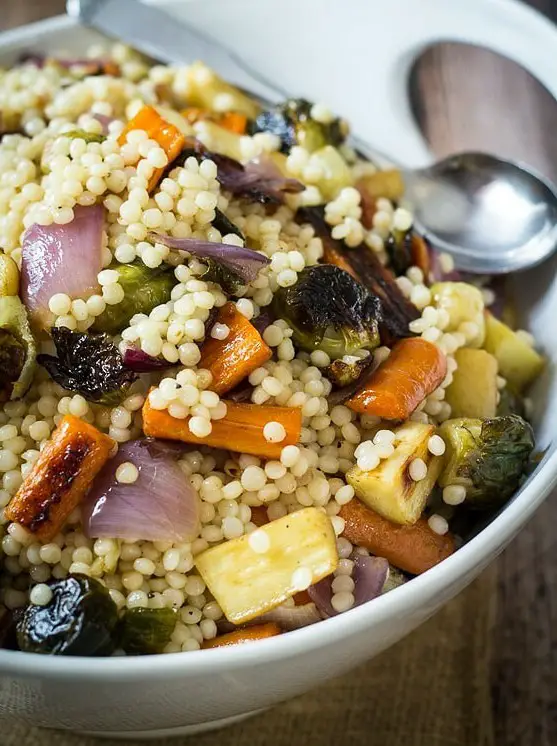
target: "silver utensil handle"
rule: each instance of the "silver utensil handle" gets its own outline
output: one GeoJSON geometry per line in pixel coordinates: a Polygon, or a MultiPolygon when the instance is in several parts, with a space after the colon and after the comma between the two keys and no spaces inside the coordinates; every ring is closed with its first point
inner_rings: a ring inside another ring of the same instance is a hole
{"type": "Polygon", "coordinates": [[[175,19],[160,9],[146,5],[136,0],[67,0],[67,13],[85,25],[93,27],[111,36],[120,38],[148,56],[166,63],[192,62],[201,60],[230,82],[269,103],[274,103],[288,96],[279,86],[262,77],[239,57],[209,36],[175,19]]]}

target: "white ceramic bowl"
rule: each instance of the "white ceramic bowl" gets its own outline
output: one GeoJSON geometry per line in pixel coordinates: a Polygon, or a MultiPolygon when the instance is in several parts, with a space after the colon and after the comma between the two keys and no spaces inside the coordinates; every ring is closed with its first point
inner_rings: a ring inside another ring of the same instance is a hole
{"type": "MultiPolygon", "coordinates": [[[[419,625],[468,584],[501,552],[557,483],[557,454],[551,444],[557,406],[557,388],[552,364],[534,393],[538,441],[548,451],[540,467],[501,514],[452,557],[418,578],[371,603],[314,626],[247,646],[150,657],[94,659],[58,658],[0,650],[0,715],[17,717],[42,726],[93,732],[98,735],[149,736],[196,731],[218,726],[301,693],[377,655],[419,625]]],[[[551,52],[557,47],[557,30],[537,14],[512,0],[390,0],[240,0],[212,2],[165,2],[173,11],[235,46],[256,67],[294,93],[325,101],[352,121],[356,134],[400,161],[413,166],[428,160],[427,151],[413,124],[404,93],[404,79],[413,58],[425,46],[438,40],[457,40],[485,45],[519,62],[542,81],[553,94],[557,94],[557,61],[551,52]]],[[[556,260],[520,277],[520,298],[529,324],[551,360],[556,354],[557,286],[554,282],[556,260]]],[[[59,18],[0,35],[0,63],[5,64],[25,49],[82,51],[95,36],[75,26],[70,20],[59,18]]]]}

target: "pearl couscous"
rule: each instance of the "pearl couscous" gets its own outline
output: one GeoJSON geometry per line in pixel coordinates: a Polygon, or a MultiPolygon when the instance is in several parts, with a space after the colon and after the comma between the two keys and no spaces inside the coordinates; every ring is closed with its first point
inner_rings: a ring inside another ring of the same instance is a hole
{"type": "Polygon", "coordinates": [[[268,111],[199,63],[183,67],[151,66],[133,52],[118,44],[110,50],[91,49],[90,63],[33,56],[0,75],[0,604],[21,651],[71,655],[96,655],[186,652],[224,644],[278,634],[351,609],[425,571],[455,551],[454,517],[500,507],[520,485],[535,443],[525,416],[524,392],[544,365],[529,332],[515,331],[488,312],[495,295],[484,279],[459,276],[449,256],[437,255],[413,230],[412,214],[404,204],[401,176],[359,159],[347,143],[348,125],[322,104],[294,98],[268,111]]]}

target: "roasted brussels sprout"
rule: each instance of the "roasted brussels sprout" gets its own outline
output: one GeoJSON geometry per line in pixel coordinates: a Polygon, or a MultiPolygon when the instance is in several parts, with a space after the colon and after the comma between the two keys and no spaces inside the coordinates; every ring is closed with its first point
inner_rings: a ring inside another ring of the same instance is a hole
{"type": "Polygon", "coordinates": [[[177,621],[177,611],[170,608],[151,609],[138,607],[126,610],[121,621],[120,646],[125,652],[131,655],[141,655],[162,653],[169,642],[177,621]]]}
{"type": "Polygon", "coordinates": [[[87,656],[97,656],[110,655],[115,649],[115,631],[118,621],[117,608],[108,591],[101,583],[84,575],[76,574],[49,584],[52,592],[52,599],[46,606],[29,605],[17,624],[17,638],[20,649],[27,652],[56,655],[87,656]]]}
{"type": "Polygon", "coordinates": [[[324,252],[324,261],[347,270],[375,296],[380,299],[382,307],[382,326],[381,333],[387,340],[413,336],[409,329],[409,323],[420,317],[420,312],[403,294],[395,280],[394,274],[387,268],[382,265],[374,252],[363,245],[355,250],[347,248],[343,242],[332,238],[330,228],[324,219],[324,211],[322,206],[298,209],[297,218],[299,222],[312,224],[317,236],[322,240],[324,252]]]}
{"type": "Polygon", "coordinates": [[[163,265],[154,269],[148,268],[140,260],[130,264],[119,264],[111,265],[111,269],[115,269],[119,274],[119,282],[125,293],[124,299],[116,305],[107,306],[105,310],[95,321],[92,330],[96,332],[105,332],[113,335],[119,333],[127,326],[133,315],[140,313],[149,314],[153,308],[166,302],[170,299],[171,290],[176,283],[172,268],[163,265]]]}
{"type": "Polygon", "coordinates": [[[137,379],[137,374],[125,367],[122,356],[114,343],[104,334],[91,334],[74,332],[64,327],[54,328],[50,331],[59,357],[44,354],[38,355],[38,362],[46,369],[53,380],[64,388],[80,394],[89,401],[104,404],[117,404],[126,394],[131,383],[137,379]]]}
{"type": "Polygon", "coordinates": [[[279,288],[274,297],[274,310],[277,317],[287,320],[294,331],[293,338],[297,345],[307,351],[321,349],[334,359],[349,355],[360,349],[374,349],[379,343],[380,301],[349,274],[335,265],[313,265],[299,273],[296,284],[287,288],[279,288]]]}
{"type": "Polygon", "coordinates": [[[256,118],[252,128],[252,132],[268,132],[276,135],[280,138],[282,151],[289,151],[292,146],[299,145],[311,152],[315,151],[327,145],[339,146],[344,142],[348,134],[348,125],[343,119],[335,118],[328,122],[320,122],[313,118],[312,113],[313,104],[305,99],[288,99],[284,102],[268,110],[261,112],[256,118]]]}
{"type": "Polygon", "coordinates": [[[525,474],[530,456],[534,447],[534,438],[531,426],[518,415],[508,415],[484,420],[463,418],[446,421],[440,428],[440,434],[445,441],[447,447],[444,468],[438,483],[443,487],[450,485],[463,485],[466,489],[466,501],[469,506],[479,509],[493,508],[503,504],[518,488],[521,477],[525,474]]]}
{"type": "Polygon", "coordinates": [[[36,366],[36,345],[30,328],[26,310],[19,297],[15,295],[0,297],[0,400],[12,399],[19,399],[26,393],[32,382],[36,366]]]}

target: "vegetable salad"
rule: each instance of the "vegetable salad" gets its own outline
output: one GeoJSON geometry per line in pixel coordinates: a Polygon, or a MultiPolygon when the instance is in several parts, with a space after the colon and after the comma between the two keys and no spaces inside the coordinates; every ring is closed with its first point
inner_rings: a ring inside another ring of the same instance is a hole
{"type": "Polygon", "coordinates": [[[84,60],[30,55],[0,74],[0,625],[2,646],[43,654],[92,656],[168,653],[232,645],[283,634],[365,604],[433,567],[454,552],[478,514],[498,510],[519,487],[529,469],[534,446],[526,393],[545,365],[530,334],[516,328],[504,294],[485,277],[463,276],[414,231],[399,170],[381,170],[350,148],[348,123],[321,104],[293,98],[269,109],[231,86],[200,62],[186,67],[153,66],[123,45],[92,49],[84,60]]]}

